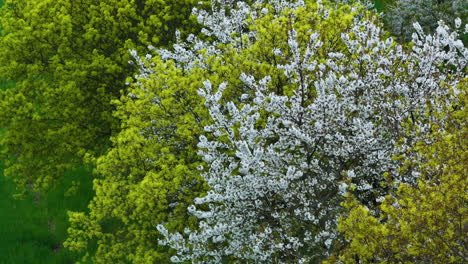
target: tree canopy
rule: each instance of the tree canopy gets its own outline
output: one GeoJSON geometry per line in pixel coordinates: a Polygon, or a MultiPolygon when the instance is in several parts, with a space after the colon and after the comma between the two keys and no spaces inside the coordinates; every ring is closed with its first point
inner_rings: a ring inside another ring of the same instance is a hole
{"type": "Polygon", "coordinates": [[[199,1],[109,0],[102,1],[90,0],[81,1],[63,0],[8,0],[1,9],[0,66],[1,77],[14,82],[14,87],[0,92],[0,126],[7,131],[2,138],[2,159],[6,161],[5,174],[14,177],[20,186],[28,186],[38,189],[46,189],[69,168],[75,166],[87,155],[91,157],[97,156],[108,147],[110,136],[120,130],[118,119],[114,118],[112,100],[118,98],[126,88],[125,79],[136,72],[136,68],[127,62],[132,59],[128,49],[143,50],[147,45],[162,46],[174,42],[176,29],[185,30],[196,28],[196,24],[190,19],[191,9],[199,1]]]}

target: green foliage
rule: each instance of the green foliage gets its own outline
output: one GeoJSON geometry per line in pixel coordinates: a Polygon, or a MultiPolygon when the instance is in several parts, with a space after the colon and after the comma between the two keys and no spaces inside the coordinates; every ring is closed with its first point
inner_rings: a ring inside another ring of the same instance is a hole
{"type": "MultiPolygon", "coordinates": [[[[447,123],[442,126],[436,123],[432,124],[431,144],[419,142],[413,147],[422,157],[423,161],[413,160],[407,161],[404,170],[417,166],[421,176],[416,186],[405,184],[400,184],[398,191],[386,197],[380,207],[380,213],[376,215],[364,206],[360,204],[350,195],[344,205],[348,213],[340,221],[339,228],[349,242],[348,247],[341,252],[339,259],[345,263],[465,263],[467,258],[466,252],[468,219],[468,210],[466,206],[468,199],[467,191],[468,185],[468,157],[467,153],[468,143],[468,111],[466,107],[468,100],[467,80],[460,85],[461,92],[459,102],[455,102],[442,113],[439,113],[441,119],[448,119],[447,123]]],[[[334,258],[329,262],[338,262],[338,258],[334,258]]]]}
{"type": "Polygon", "coordinates": [[[46,189],[68,169],[81,162],[83,157],[99,155],[110,144],[109,137],[120,130],[118,122],[112,115],[114,108],[109,102],[118,97],[125,88],[125,78],[135,72],[134,66],[127,64],[130,59],[129,49],[140,49],[146,45],[163,46],[173,42],[176,28],[180,28],[183,32],[194,27],[190,18],[191,9],[198,1],[118,0],[86,0],[82,1],[64,0],[7,0],[1,10],[0,23],[0,76],[15,83],[14,87],[0,92],[0,127],[7,129],[1,143],[3,147],[1,155],[7,166],[4,174],[14,177],[19,186],[46,189]]]}

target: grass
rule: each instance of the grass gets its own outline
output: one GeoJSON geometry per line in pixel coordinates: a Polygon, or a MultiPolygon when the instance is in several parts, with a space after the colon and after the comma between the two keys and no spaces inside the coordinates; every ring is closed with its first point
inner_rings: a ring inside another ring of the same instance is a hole
{"type": "MultiPolygon", "coordinates": [[[[92,183],[92,174],[83,168],[68,172],[58,184],[43,197],[38,199],[32,194],[28,194],[21,201],[12,197],[18,192],[13,181],[2,174],[3,168],[0,160],[0,264],[61,264],[74,263],[79,260],[80,256],[63,248],[62,244],[67,236],[68,220],[67,211],[86,211],[88,203],[93,196],[92,183]],[[75,194],[67,196],[67,191],[74,186],[72,182],[79,182],[75,194]]],[[[12,85],[12,82],[0,79],[0,91],[12,85]]],[[[2,133],[0,128],[0,138],[2,133]]]]}
{"type": "Polygon", "coordinates": [[[83,169],[78,169],[67,174],[61,182],[42,199],[38,201],[32,195],[28,195],[22,200],[13,199],[12,195],[16,193],[15,184],[9,179],[0,174],[0,264],[23,264],[73,263],[79,259],[78,255],[63,248],[62,243],[66,238],[68,225],[67,210],[86,210],[87,205],[93,194],[92,189],[92,181],[90,173],[83,169]],[[73,180],[82,182],[75,195],[65,196],[66,191],[72,186],[73,180]]]}

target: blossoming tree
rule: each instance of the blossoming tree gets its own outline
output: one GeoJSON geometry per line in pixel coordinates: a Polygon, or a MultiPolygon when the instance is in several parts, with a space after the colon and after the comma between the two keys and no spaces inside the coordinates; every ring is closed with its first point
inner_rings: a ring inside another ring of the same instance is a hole
{"type": "MultiPolygon", "coordinates": [[[[200,136],[199,153],[207,164],[202,174],[210,189],[206,195],[198,197],[188,210],[200,220],[198,229],[187,229],[182,233],[171,234],[160,224],[158,228],[167,239],[162,242],[176,249],[178,254],[171,259],[176,262],[218,263],[224,261],[250,261],[258,263],[305,263],[318,261],[326,257],[340,238],[336,231],[336,222],[346,185],[345,178],[351,178],[357,199],[373,209],[392,186],[383,186],[384,174],[392,174],[397,182],[414,184],[419,176],[416,170],[398,171],[399,161],[392,158],[396,155],[405,155],[415,141],[424,141],[430,130],[427,124],[435,118],[431,113],[438,111],[453,100],[447,87],[455,87],[465,75],[468,53],[458,35],[442,23],[434,35],[426,35],[417,23],[411,48],[400,46],[391,39],[372,18],[356,17],[347,30],[341,33],[341,45],[327,48],[324,54],[321,49],[325,43],[320,40],[320,33],[310,27],[309,21],[296,14],[308,6],[300,4],[277,14],[272,21],[291,20],[286,46],[273,47],[272,51],[280,74],[286,77],[279,88],[274,76],[243,72],[239,77],[247,88],[238,101],[223,100],[223,93],[231,85],[225,81],[215,88],[208,79],[198,93],[204,97],[213,122],[204,128],[210,137],[200,136]],[[408,123],[419,128],[404,126],[408,123]]],[[[454,23],[459,28],[462,22],[458,20],[454,23]]],[[[323,10],[322,16],[329,16],[328,12],[323,10]]]]}
{"type": "MultiPolygon", "coordinates": [[[[114,148],[97,162],[101,177],[95,181],[96,196],[90,206],[90,214],[71,213],[72,229],[66,246],[76,249],[86,248],[90,241],[97,240],[98,247],[94,262],[101,263],[125,259],[140,263],[171,260],[175,262],[210,263],[315,263],[328,257],[345,242],[337,229],[337,220],[343,209],[340,205],[347,191],[351,191],[358,202],[376,212],[381,199],[396,186],[383,184],[385,175],[392,175],[395,183],[415,184],[420,175],[413,168],[400,172],[401,161],[393,157],[415,155],[410,151],[413,143],[426,141],[431,130],[429,124],[437,119],[431,113],[440,111],[454,99],[450,87],[456,87],[465,75],[468,53],[457,33],[441,23],[434,35],[426,35],[417,23],[411,46],[400,46],[382,28],[375,15],[356,5],[341,5],[324,1],[255,1],[251,2],[212,0],[212,10],[194,9],[206,37],[190,36],[170,50],[154,49],[155,54],[135,59],[141,70],[129,93],[119,101],[117,114],[123,119],[123,131],[113,139],[114,148]]],[[[455,22],[460,29],[461,20],[455,22]]]]}

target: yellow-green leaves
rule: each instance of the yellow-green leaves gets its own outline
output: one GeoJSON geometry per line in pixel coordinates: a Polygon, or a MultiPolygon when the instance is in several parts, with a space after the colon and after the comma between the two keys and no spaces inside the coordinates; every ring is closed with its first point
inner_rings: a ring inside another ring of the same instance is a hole
{"type": "MultiPolygon", "coordinates": [[[[82,223],[88,226],[98,225],[104,231],[92,238],[82,233],[83,227],[78,225],[71,226],[68,247],[73,250],[83,250],[75,241],[97,241],[98,249],[92,260],[96,263],[106,263],[127,259],[134,263],[164,263],[168,261],[167,249],[162,249],[157,242],[158,234],[155,227],[158,223],[169,222],[174,229],[179,230],[191,222],[186,209],[188,202],[204,190],[197,168],[201,163],[196,153],[196,145],[207,117],[207,112],[197,91],[206,76],[200,68],[185,72],[176,68],[172,62],[162,62],[157,57],[153,61],[155,74],[149,79],[140,79],[141,85],[133,85],[128,94],[123,95],[117,105],[115,115],[122,120],[122,131],[112,139],[113,147],[108,153],[97,160],[97,173],[101,176],[94,181],[96,196],[90,206],[91,213],[83,219],[82,223]]],[[[75,212],[70,220],[75,219],[74,215],[82,215],[75,212]]]]}
{"type": "Polygon", "coordinates": [[[99,156],[110,144],[109,137],[120,130],[119,121],[111,114],[115,108],[110,102],[118,97],[126,89],[125,80],[128,76],[133,76],[137,69],[127,62],[132,59],[128,49],[145,50],[147,45],[164,46],[173,42],[175,29],[183,31],[198,27],[190,17],[191,9],[198,1],[114,0],[8,0],[1,9],[0,24],[0,77],[13,81],[16,86],[0,93],[0,127],[4,128],[2,159],[7,161],[6,174],[15,178],[21,187],[29,186],[38,189],[47,189],[68,169],[81,162],[83,156],[99,156]]]}

